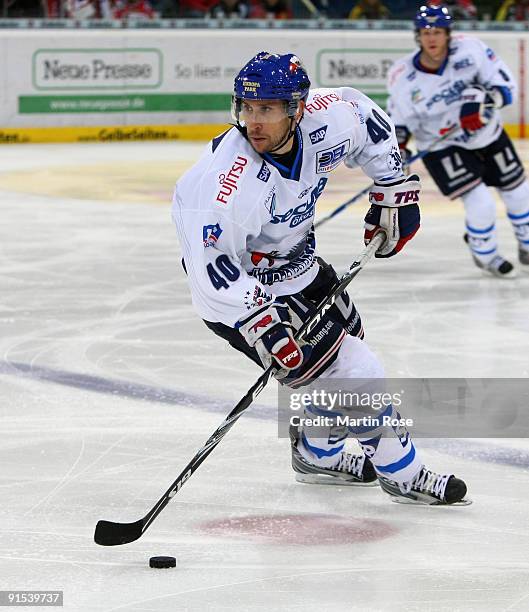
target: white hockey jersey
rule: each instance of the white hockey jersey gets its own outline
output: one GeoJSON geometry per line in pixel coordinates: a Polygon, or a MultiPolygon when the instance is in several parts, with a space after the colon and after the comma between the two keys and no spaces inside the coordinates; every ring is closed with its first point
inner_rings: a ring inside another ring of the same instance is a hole
{"type": "MultiPolygon", "coordinates": [[[[453,126],[459,124],[459,114],[461,106],[461,93],[465,88],[480,84],[487,88],[496,87],[502,88],[505,93],[504,97],[515,99],[517,86],[512,74],[504,62],[479,39],[462,36],[457,36],[451,39],[448,57],[437,73],[433,74],[421,70],[418,62],[420,51],[410,54],[394,63],[388,77],[388,88],[390,96],[388,103],[388,111],[395,126],[405,126],[415,137],[418,150],[424,150],[430,147],[433,142],[453,126]]],[[[478,149],[486,146],[498,138],[501,127],[501,117],[496,109],[487,110],[491,117],[489,123],[479,130],[469,133],[459,130],[431,149],[440,150],[452,145],[456,145],[469,149],[478,149]]]]}
{"type": "Polygon", "coordinates": [[[386,114],[366,96],[351,88],[313,89],[308,98],[303,118],[297,128],[299,150],[292,169],[282,167],[270,156],[257,154],[238,129],[233,128],[211,141],[200,159],[175,185],[172,213],[181,244],[184,263],[189,279],[194,307],[203,319],[232,326],[252,308],[273,296],[291,295],[305,288],[316,276],[315,254],[316,246],[313,225],[316,204],[325,189],[329,173],[343,162],[349,167],[359,166],[374,180],[392,179],[403,176],[394,128],[386,114]]]}

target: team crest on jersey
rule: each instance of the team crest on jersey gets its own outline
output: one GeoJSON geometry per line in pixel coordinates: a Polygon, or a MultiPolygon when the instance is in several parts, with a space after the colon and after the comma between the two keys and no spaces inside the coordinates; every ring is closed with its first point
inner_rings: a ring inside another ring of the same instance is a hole
{"type": "Polygon", "coordinates": [[[418,88],[412,90],[411,95],[412,101],[415,105],[423,100],[424,100],[424,96],[422,94],[421,90],[418,88]]]}
{"type": "Polygon", "coordinates": [[[215,245],[223,231],[218,222],[214,225],[209,225],[203,226],[203,242],[204,248],[210,247],[215,245]]]}
{"type": "Polygon", "coordinates": [[[268,302],[272,300],[271,296],[270,296],[257,285],[256,285],[253,292],[249,291],[246,292],[244,299],[245,304],[248,310],[249,310],[255,307],[261,306],[268,302]]]}
{"type": "Polygon", "coordinates": [[[266,162],[263,161],[262,165],[257,176],[258,179],[266,183],[269,179],[271,175],[271,171],[267,165],[266,162]]]}
{"type": "Polygon", "coordinates": [[[311,141],[312,144],[316,144],[324,140],[328,126],[326,125],[325,125],[310,133],[309,132],[309,137],[311,141]]]}
{"type": "Polygon", "coordinates": [[[332,147],[318,152],[316,156],[316,173],[324,173],[329,172],[338,166],[343,158],[349,153],[350,140],[348,139],[332,147]]]}
{"type": "Polygon", "coordinates": [[[496,56],[494,52],[491,48],[487,48],[486,53],[487,56],[489,60],[494,61],[496,58],[496,56]]]}

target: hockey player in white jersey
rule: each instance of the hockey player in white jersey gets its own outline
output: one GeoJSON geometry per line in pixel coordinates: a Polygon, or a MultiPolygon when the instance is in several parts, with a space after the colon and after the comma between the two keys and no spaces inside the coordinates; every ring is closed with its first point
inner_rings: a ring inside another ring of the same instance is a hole
{"type": "MultiPolygon", "coordinates": [[[[372,204],[365,218],[365,243],[383,228],[388,237],[376,256],[389,257],[400,251],[419,229],[418,193],[421,187],[417,176],[404,177],[393,126],[385,113],[363,94],[351,88],[311,90],[308,75],[296,55],[261,52],[246,64],[235,79],[233,102],[234,127],[212,140],[199,161],[176,184],[172,213],[182,247],[184,267],[190,283],[193,305],[210,329],[263,368],[275,363],[279,382],[295,388],[315,379],[382,380],[382,365],[364,342],[360,315],[345,291],[301,343],[294,338],[296,329],[338,280],[332,267],[317,257],[313,224],[316,204],[325,189],[329,173],[343,162],[349,167],[360,166],[373,181],[372,204]]],[[[382,418],[371,427],[352,432],[330,426],[316,436],[312,430],[291,428],[292,464],[298,480],[315,483],[368,484],[379,481],[384,490],[398,500],[413,503],[444,504],[461,503],[467,490],[464,482],[450,474],[438,474],[425,468],[407,431],[382,424],[382,418]],[[355,456],[344,449],[345,439],[350,432],[357,437],[364,453],[355,456]]],[[[386,416],[399,416],[391,404],[383,411],[386,416]]],[[[318,413],[318,406],[308,406],[307,413],[318,413]]]]}
{"type": "Polygon", "coordinates": [[[451,37],[452,18],[445,6],[422,6],[415,17],[416,38],[421,49],[396,62],[390,71],[388,85],[389,92],[388,111],[395,125],[399,145],[405,154],[409,138],[413,133],[418,150],[431,150],[422,160],[442,193],[452,199],[462,197],[465,210],[466,229],[464,236],[476,265],[488,274],[503,278],[515,277],[514,266],[498,253],[495,201],[489,187],[496,188],[505,205],[518,245],[518,258],[522,268],[529,271],[529,185],[525,177],[523,166],[510,139],[503,129],[499,109],[512,103],[516,95],[516,83],[508,67],[494,52],[478,39],[464,36],[451,37]],[[438,143],[443,134],[448,135],[438,143]]]}

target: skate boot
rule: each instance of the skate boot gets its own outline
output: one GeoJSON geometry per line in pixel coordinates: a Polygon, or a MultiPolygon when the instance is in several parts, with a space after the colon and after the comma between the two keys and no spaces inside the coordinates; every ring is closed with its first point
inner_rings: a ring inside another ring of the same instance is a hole
{"type": "MultiPolygon", "coordinates": [[[[486,264],[484,263],[473,254],[472,255],[473,261],[478,268],[482,269],[484,273],[489,273],[499,278],[508,279],[516,278],[516,271],[511,263],[500,255],[496,255],[491,261],[486,264]]],[[[464,240],[467,244],[469,243],[468,234],[464,233],[464,240]]]]}
{"type": "Polygon", "coordinates": [[[450,474],[441,475],[422,467],[418,474],[409,482],[402,485],[379,475],[379,480],[381,488],[392,497],[393,502],[422,505],[468,505],[472,502],[463,498],[467,492],[466,484],[461,480],[450,474]]]}
{"type": "Polygon", "coordinates": [[[338,463],[330,468],[320,467],[309,462],[304,458],[298,449],[298,444],[300,440],[300,435],[297,427],[291,425],[290,432],[292,455],[292,466],[296,474],[296,481],[305,483],[347,486],[353,485],[368,486],[377,486],[377,476],[371,462],[362,454],[353,454],[345,451],[341,452],[338,463]]]}

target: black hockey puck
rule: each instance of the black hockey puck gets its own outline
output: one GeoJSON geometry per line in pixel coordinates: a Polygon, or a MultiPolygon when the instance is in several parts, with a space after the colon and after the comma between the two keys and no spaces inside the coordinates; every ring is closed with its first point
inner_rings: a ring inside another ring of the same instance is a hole
{"type": "Polygon", "coordinates": [[[149,563],[150,568],[169,568],[176,567],[176,558],[171,556],[156,556],[150,558],[149,563]]]}

